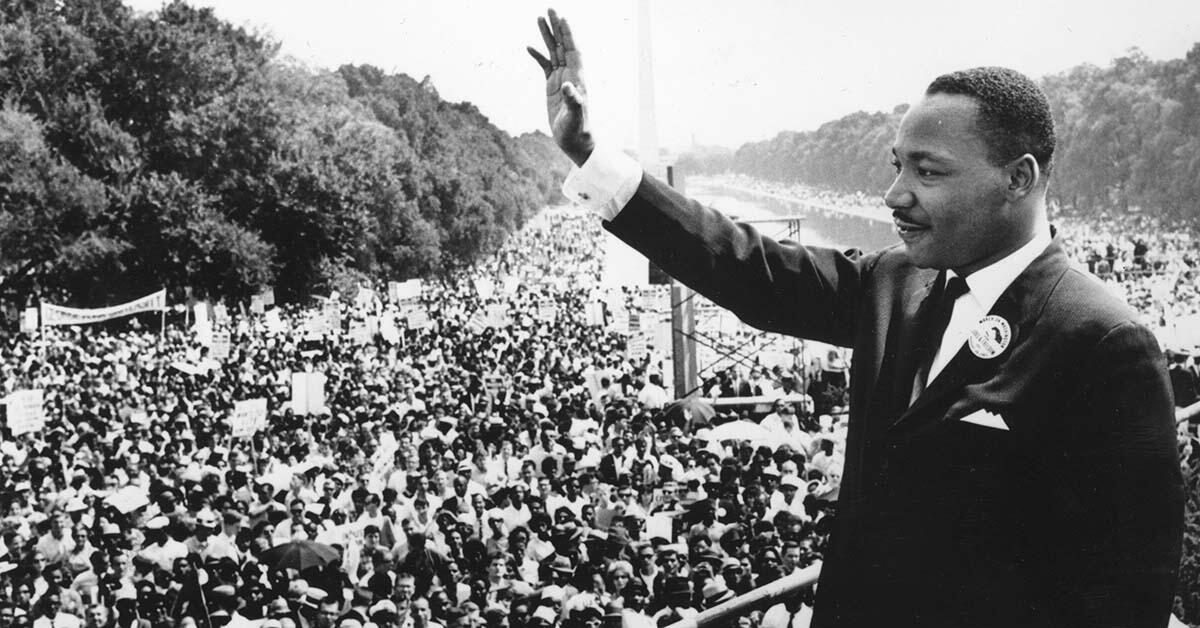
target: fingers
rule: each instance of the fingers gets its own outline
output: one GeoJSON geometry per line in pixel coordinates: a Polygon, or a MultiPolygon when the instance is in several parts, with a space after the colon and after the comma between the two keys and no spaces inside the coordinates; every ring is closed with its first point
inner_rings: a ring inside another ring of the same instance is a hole
{"type": "Polygon", "coordinates": [[[548,9],[548,15],[550,26],[552,30],[554,39],[561,44],[561,20],[554,9],[548,9]]]}
{"type": "Polygon", "coordinates": [[[572,32],[566,19],[564,18],[559,21],[558,43],[559,41],[565,52],[569,53],[576,50],[572,32]]]}
{"type": "Polygon", "coordinates": [[[557,56],[558,45],[545,18],[538,17],[538,26],[548,51],[549,61],[553,64],[560,64],[561,60],[557,56]]]}
{"type": "Polygon", "coordinates": [[[541,67],[548,78],[552,71],[552,65],[549,60],[532,47],[527,47],[527,51],[541,67]]]}

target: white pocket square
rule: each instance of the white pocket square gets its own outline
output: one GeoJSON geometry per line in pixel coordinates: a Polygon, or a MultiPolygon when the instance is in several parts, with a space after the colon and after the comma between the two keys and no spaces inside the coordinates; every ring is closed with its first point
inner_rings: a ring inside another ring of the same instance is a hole
{"type": "Polygon", "coordinates": [[[981,409],[959,419],[962,421],[1000,430],[1009,431],[1009,428],[1001,416],[983,409],[981,409]]]}

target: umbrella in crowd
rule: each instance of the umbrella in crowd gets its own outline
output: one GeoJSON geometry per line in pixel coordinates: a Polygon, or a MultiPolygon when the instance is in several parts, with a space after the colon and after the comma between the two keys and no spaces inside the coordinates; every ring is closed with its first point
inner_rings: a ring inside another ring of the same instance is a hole
{"type": "Polygon", "coordinates": [[[329,563],[340,558],[339,552],[334,548],[324,544],[305,540],[298,540],[285,543],[274,547],[264,552],[261,557],[262,562],[274,569],[288,568],[303,571],[312,567],[323,567],[329,563]]]}
{"type": "Polygon", "coordinates": [[[716,414],[715,408],[708,402],[698,398],[691,397],[675,401],[664,407],[663,414],[668,423],[672,425],[679,425],[681,421],[686,427],[685,429],[709,424],[716,414]]]}
{"type": "Polygon", "coordinates": [[[738,441],[773,442],[778,439],[772,432],[758,424],[747,420],[739,420],[715,426],[709,433],[709,439],[719,442],[733,440],[738,441]]]}

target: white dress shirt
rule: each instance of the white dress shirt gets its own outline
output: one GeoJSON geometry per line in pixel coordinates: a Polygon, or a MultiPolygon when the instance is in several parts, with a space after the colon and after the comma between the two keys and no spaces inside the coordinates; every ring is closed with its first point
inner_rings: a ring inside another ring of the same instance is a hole
{"type": "MultiPolygon", "coordinates": [[[[969,292],[957,299],[937,353],[931,363],[927,382],[932,382],[942,371],[966,341],[971,331],[987,314],[1010,285],[1051,243],[1049,224],[1043,224],[1038,229],[1035,236],[1027,243],[1007,256],[965,277],[969,292]]],[[[957,275],[952,271],[947,271],[947,279],[957,275]]]]}

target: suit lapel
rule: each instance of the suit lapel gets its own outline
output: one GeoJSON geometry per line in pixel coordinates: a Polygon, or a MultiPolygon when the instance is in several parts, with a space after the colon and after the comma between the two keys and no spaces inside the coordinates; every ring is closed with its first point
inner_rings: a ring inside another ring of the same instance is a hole
{"type": "Polygon", "coordinates": [[[907,407],[911,398],[914,379],[928,335],[924,330],[930,316],[930,310],[934,307],[944,282],[944,273],[939,273],[924,283],[924,284],[905,305],[905,309],[895,332],[897,336],[895,344],[896,350],[890,390],[890,398],[893,410],[893,416],[904,411],[907,407]]]}
{"type": "Polygon", "coordinates": [[[1003,293],[988,314],[999,316],[1009,323],[1012,332],[1009,344],[999,356],[988,359],[978,357],[971,350],[968,343],[964,343],[942,372],[897,420],[893,427],[903,424],[906,428],[938,422],[944,419],[944,413],[936,411],[948,395],[956,394],[969,384],[985,381],[995,376],[1028,334],[1021,333],[1036,322],[1052,290],[1069,266],[1065,252],[1059,239],[1055,238],[1047,249],[1026,268],[1003,293]]]}
{"type": "Polygon", "coordinates": [[[920,307],[927,297],[938,271],[911,268],[901,281],[894,298],[878,315],[876,326],[879,332],[871,335],[874,343],[873,351],[856,353],[854,362],[856,369],[861,364],[858,358],[868,355],[875,357],[870,366],[862,364],[862,368],[871,368],[856,380],[861,384],[869,381],[874,392],[870,399],[871,409],[866,415],[876,417],[886,425],[891,423],[907,404],[908,398],[898,404],[897,394],[899,383],[897,373],[907,365],[902,364],[901,352],[909,348],[917,322],[920,307]]]}

